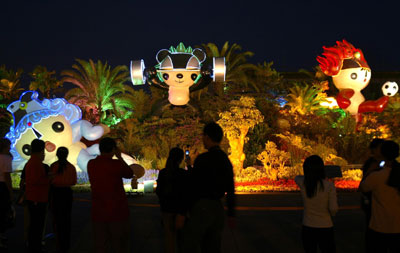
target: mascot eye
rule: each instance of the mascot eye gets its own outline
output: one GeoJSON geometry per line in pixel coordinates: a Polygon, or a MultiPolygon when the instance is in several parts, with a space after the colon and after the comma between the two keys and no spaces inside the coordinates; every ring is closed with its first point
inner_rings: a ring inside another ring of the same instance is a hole
{"type": "Polygon", "coordinates": [[[54,124],[53,122],[52,128],[54,131],[58,133],[63,131],[64,130],[64,126],[63,123],[59,122],[55,122],[54,124]]]}
{"type": "Polygon", "coordinates": [[[197,74],[193,74],[192,73],[191,78],[193,81],[196,80],[197,76],[197,74]]]}
{"type": "Polygon", "coordinates": [[[168,80],[169,76],[167,73],[164,73],[163,75],[163,79],[168,80]]]}
{"type": "Polygon", "coordinates": [[[356,78],[357,80],[357,74],[356,73],[352,73],[351,75],[351,79],[355,80],[356,78]]]}
{"type": "Polygon", "coordinates": [[[25,155],[30,156],[31,154],[31,146],[29,144],[25,144],[24,146],[23,144],[22,151],[25,155]]]}

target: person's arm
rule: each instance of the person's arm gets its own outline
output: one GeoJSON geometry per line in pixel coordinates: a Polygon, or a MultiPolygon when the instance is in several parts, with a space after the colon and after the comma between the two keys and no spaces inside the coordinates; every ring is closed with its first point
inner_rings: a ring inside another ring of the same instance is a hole
{"type": "Polygon", "coordinates": [[[359,187],[360,191],[365,192],[369,192],[375,189],[376,189],[377,185],[379,184],[379,180],[377,172],[372,172],[372,173],[367,176],[367,177],[362,180],[359,187]]]}
{"type": "Polygon", "coordinates": [[[9,172],[5,172],[4,175],[5,183],[9,191],[10,199],[13,199],[13,191],[12,186],[11,173],[9,172]]]}
{"type": "Polygon", "coordinates": [[[20,188],[20,190],[25,190],[25,170],[26,172],[25,167],[26,167],[25,165],[21,173],[19,186],[20,188]]]}
{"type": "Polygon", "coordinates": [[[133,176],[133,170],[129,166],[124,160],[121,155],[121,151],[117,148],[115,150],[115,154],[117,158],[121,163],[121,177],[126,178],[132,178],[133,176]]]}
{"type": "Polygon", "coordinates": [[[71,187],[72,185],[76,185],[77,183],[77,174],[75,166],[74,166],[71,164],[70,163],[71,167],[72,181],[71,187]]]}
{"type": "Polygon", "coordinates": [[[5,183],[9,191],[10,199],[14,198],[13,197],[12,180],[11,181],[12,164],[12,159],[10,156],[10,159],[2,166],[5,166],[6,167],[4,173],[4,175],[5,183]]]}
{"type": "Polygon", "coordinates": [[[365,172],[365,175],[363,172],[363,180],[369,175],[375,171],[379,170],[380,166],[379,168],[379,162],[378,162],[374,160],[375,161],[370,162],[370,163],[365,172]]]}
{"type": "Polygon", "coordinates": [[[163,188],[162,190],[163,186],[163,178],[164,170],[166,169],[162,169],[162,171],[161,169],[158,175],[157,182],[156,193],[159,198],[163,197],[162,196],[163,188]]]}
{"type": "Polygon", "coordinates": [[[296,184],[300,187],[302,181],[303,183],[304,179],[304,176],[300,175],[296,176],[294,180],[296,184]]]}
{"type": "Polygon", "coordinates": [[[225,176],[226,193],[227,193],[226,197],[227,203],[227,209],[228,207],[227,214],[228,216],[233,217],[235,216],[235,189],[234,180],[233,167],[228,157],[226,157],[225,161],[224,170],[226,171],[225,176]]]}
{"type": "Polygon", "coordinates": [[[332,182],[328,182],[331,184],[329,190],[329,206],[328,208],[331,215],[331,216],[335,216],[338,210],[338,205],[337,198],[336,189],[333,183],[332,182]]]}

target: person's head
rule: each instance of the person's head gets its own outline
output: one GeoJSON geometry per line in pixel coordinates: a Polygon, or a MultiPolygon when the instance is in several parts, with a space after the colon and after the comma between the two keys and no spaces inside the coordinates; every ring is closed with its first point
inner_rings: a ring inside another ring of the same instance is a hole
{"type": "Polygon", "coordinates": [[[66,147],[59,147],[57,150],[56,155],[58,159],[58,169],[57,173],[61,174],[65,169],[67,165],[68,162],[67,159],[69,151],[68,150],[66,147]]]}
{"type": "Polygon", "coordinates": [[[396,159],[399,155],[399,146],[396,142],[388,140],[386,141],[384,141],[380,146],[380,152],[385,161],[392,161],[396,159]]]}
{"type": "Polygon", "coordinates": [[[33,139],[31,143],[31,156],[41,156],[39,157],[43,160],[45,156],[45,142],[43,140],[37,139],[33,139]]]}
{"type": "Polygon", "coordinates": [[[179,168],[180,163],[183,161],[184,156],[184,152],[181,148],[175,147],[170,150],[168,158],[166,164],[166,168],[176,169],[179,168]]]}
{"type": "Polygon", "coordinates": [[[116,147],[116,143],[114,139],[109,137],[104,137],[106,138],[101,139],[99,145],[100,153],[103,154],[112,154],[117,146],[116,147]]]}
{"type": "Polygon", "coordinates": [[[222,140],[223,136],[223,131],[221,127],[216,123],[215,122],[211,122],[211,123],[206,124],[203,130],[203,143],[206,149],[208,149],[214,146],[215,146],[219,145],[222,140]]]}
{"type": "Polygon", "coordinates": [[[380,147],[381,145],[384,141],[384,139],[376,138],[374,138],[370,143],[369,147],[370,153],[371,156],[378,160],[379,160],[380,156],[380,147]]]}
{"type": "Polygon", "coordinates": [[[318,184],[319,181],[321,185],[322,188],[323,186],[322,180],[326,177],[325,176],[324,163],[322,159],[322,158],[317,155],[313,155],[306,158],[303,164],[304,178],[304,182],[306,190],[307,196],[310,198],[314,196],[315,196],[317,190],[318,184]]]}
{"type": "Polygon", "coordinates": [[[57,150],[57,151],[56,155],[59,160],[66,160],[68,156],[69,152],[67,148],[65,147],[59,147],[57,150]]]}
{"type": "Polygon", "coordinates": [[[0,154],[8,154],[10,150],[11,142],[9,139],[5,138],[0,138],[0,154]]]}

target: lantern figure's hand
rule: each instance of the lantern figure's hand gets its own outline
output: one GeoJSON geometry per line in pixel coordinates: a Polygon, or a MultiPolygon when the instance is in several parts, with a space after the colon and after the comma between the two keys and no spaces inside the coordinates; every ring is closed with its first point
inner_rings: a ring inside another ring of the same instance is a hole
{"type": "Polygon", "coordinates": [[[354,94],[354,90],[350,89],[345,89],[340,91],[336,98],[338,104],[340,108],[345,109],[349,107],[351,103],[350,99],[354,94]]]}

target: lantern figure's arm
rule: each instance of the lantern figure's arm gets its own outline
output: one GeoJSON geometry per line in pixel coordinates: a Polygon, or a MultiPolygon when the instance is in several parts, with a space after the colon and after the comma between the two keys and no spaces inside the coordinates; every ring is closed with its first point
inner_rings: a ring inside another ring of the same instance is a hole
{"type": "Polygon", "coordinates": [[[83,137],[87,140],[91,141],[96,140],[100,138],[106,133],[110,131],[108,127],[107,126],[102,124],[94,126],[89,122],[85,120],[81,120],[71,125],[73,134],[73,142],[77,142],[81,140],[82,136],[83,137]]]}
{"type": "Polygon", "coordinates": [[[387,96],[383,96],[377,100],[371,101],[366,101],[360,104],[358,111],[359,113],[370,112],[376,112],[381,113],[386,107],[388,103],[389,99],[389,97],[387,96]]]}
{"type": "Polygon", "coordinates": [[[340,108],[345,109],[350,106],[351,102],[350,99],[354,94],[355,93],[354,90],[350,89],[344,89],[340,91],[336,98],[338,104],[340,108]]]}
{"type": "Polygon", "coordinates": [[[157,71],[155,67],[149,67],[151,68],[147,68],[144,70],[144,74],[145,76],[147,81],[146,82],[150,85],[152,85],[158,88],[164,89],[168,89],[169,88],[168,85],[161,81],[159,77],[158,76],[157,71]]]}
{"type": "Polygon", "coordinates": [[[196,91],[201,89],[205,87],[211,83],[212,81],[212,76],[211,78],[212,73],[211,69],[209,67],[205,66],[203,66],[200,73],[201,74],[201,78],[192,86],[190,88],[190,92],[196,91]]]}

